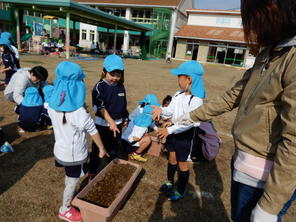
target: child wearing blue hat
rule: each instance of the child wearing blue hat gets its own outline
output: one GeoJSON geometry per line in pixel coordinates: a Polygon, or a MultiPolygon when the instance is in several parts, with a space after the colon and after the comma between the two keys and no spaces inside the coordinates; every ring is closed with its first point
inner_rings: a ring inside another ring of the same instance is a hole
{"type": "Polygon", "coordinates": [[[2,53],[2,64],[4,65],[4,69],[0,70],[0,72],[5,72],[5,83],[7,86],[13,74],[20,68],[12,48],[8,39],[2,38],[0,40],[0,50],[2,53]]]}
{"type": "Polygon", "coordinates": [[[181,90],[174,95],[171,102],[168,107],[161,107],[153,106],[154,110],[153,119],[159,120],[160,116],[165,119],[171,118],[172,125],[162,128],[157,129],[157,135],[161,138],[166,138],[166,147],[169,152],[169,159],[167,173],[167,180],[160,188],[160,192],[164,193],[168,199],[174,201],[183,198],[185,194],[185,190],[189,177],[189,169],[187,161],[195,144],[194,144],[198,135],[197,125],[192,124],[188,126],[180,125],[176,121],[179,117],[195,109],[203,104],[203,100],[205,97],[205,91],[202,77],[204,70],[201,64],[196,61],[188,61],[183,63],[177,68],[171,70],[172,74],[178,76],[178,83],[181,90]],[[174,187],[174,177],[177,170],[179,170],[178,179],[178,185],[176,189],[174,187]]]}
{"type": "Polygon", "coordinates": [[[19,65],[19,60],[20,58],[18,50],[16,47],[16,45],[15,41],[14,41],[12,36],[11,33],[7,32],[2,32],[0,36],[1,39],[5,39],[9,40],[10,44],[11,47],[14,53],[17,60],[16,63],[17,61],[18,67],[19,65]]]}
{"type": "Polygon", "coordinates": [[[54,87],[51,85],[47,85],[43,87],[42,90],[44,97],[44,102],[43,106],[44,108],[42,118],[42,122],[45,127],[51,127],[51,122],[50,118],[48,114],[48,104],[50,99],[53,92],[54,87]]]}
{"type": "MultiPolygon", "coordinates": [[[[109,161],[117,157],[118,155],[119,147],[121,147],[121,129],[126,127],[128,122],[128,115],[125,88],[123,84],[124,80],[124,63],[121,57],[113,54],[106,57],[103,64],[103,70],[101,79],[94,87],[92,91],[92,102],[95,115],[95,123],[98,130],[99,131],[106,149],[110,155],[109,161]]],[[[98,150],[93,143],[91,155],[90,156],[89,177],[91,178],[98,173],[100,167],[100,160],[98,157],[98,150]]]]}
{"type": "Polygon", "coordinates": [[[52,85],[49,84],[45,86],[42,89],[42,90],[44,97],[44,108],[46,109],[48,108],[48,104],[52,95],[54,88],[52,85]]]}
{"type": "Polygon", "coordinates": [[[35,87],[30,87],[25,90],[25,94],[23,99],[21,103],[17,108],[16,111],[19,115],[18,120],[19,129],[19,133],[23,133],[25,131],[35,131],[40,129],[41,127],[42,120],[43,106],[43,101],[38,91],[35,87]]]}
{"type": "Polygon", "coordinates": [[[127,127],[122,134],[123,144],[126,144],[129,149],[130,153],[129,155],[130,159],[136,160],[142,162],[146,162],[147,158],[143,157],[142,152],[152,143],[150,136],[146,134],[149,127],[158,130],[152,119],[152,113],[153,109],[151,105],[159,106],[158,101],[156,96],[152,94],[148,94],[145,98],[138,103],[139,105],[129,116],[129,123],[127,127]]]}
{"type": "Polygon", "coordinates": [[[64,61],[59,64],[56,69],[56,78],[54,82],[54,88],[51,96],[49,102],[48,112],[52,122],[55,137],[54,152],[55,162],[57,167],[63,167],[65,170],[65,187],[63,195],[63,201],[62,205],[59,209],[59,218],[68,221],[77,222],[82,220],[81,214],[75,208],[71,206],[71,201],[74,195],[75,189],[80,177],[82,177],[87,171],[88,150],[86,132],[89,133],[100,151],[98,157],[101,158],[108,155],[101,140],[100,136],[90,115],[84,107],[84,102],[86,93],[86,89],[83,80],[85,76],[80,66],[79,65],[69,61],[64,61]]]}

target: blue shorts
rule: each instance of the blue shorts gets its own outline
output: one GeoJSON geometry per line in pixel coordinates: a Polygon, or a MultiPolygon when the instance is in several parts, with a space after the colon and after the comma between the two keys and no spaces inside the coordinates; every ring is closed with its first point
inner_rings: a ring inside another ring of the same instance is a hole
{"type": "Polygon", "coordinates": [[[58,167],[64,167],[66,176],[74,178],[79,178],[85,174],[86,174],[88,170],[88,166],[87,162],[83,164],[79,165],[69,166],[65,166],[59,163],[55,160],[55,166],[58,167]]]}
{"type": "Polygon", "coordinates": [[[196,145],[196,138],[198,134],[198,132],[197,128],[192,128],[184,132],[177,134],[172,134],[168,136],[166,141],[165,146],[169,152],[175,152],[177,161],[186,162],[191,154],[192,150],[193,150],[195,145],[196,145]]]}

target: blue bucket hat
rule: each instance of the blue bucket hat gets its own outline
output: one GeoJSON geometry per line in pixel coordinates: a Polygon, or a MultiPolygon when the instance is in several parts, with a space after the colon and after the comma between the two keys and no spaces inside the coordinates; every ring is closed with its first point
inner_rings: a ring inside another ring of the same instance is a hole
{"type": "Polygon", "coordinates": [[[14,44],[15,46],[15,41],[14,41],[12,36],[11,33],[7,32],[2,32],[0,36],[0,38],[4,38],[9,40],[10,42],[10,44],[14,44]]]}
{"type": "Polygon", "coordinates": [[[103,66],[107,71],[107,72],[111,72],[115,70],[119,70],[124,71],[124,63],[121,57],[118,56],[114,54],[107,56],[104,61],[103,66]]]}
{"type": "Polygon", "coordinates": [[[86,94],[86,89],[83,80],[85,76],[81,68],[78,64],[68,61],[63,61],[57,66],[55,71],[56,73],[56,78],[54,81],[54,89],[51,97],[49,101],[49,107],[57,111],[69,112],[74,111],[78,109],[83,106],[86,94]]]}
{"type": "Polygon", "coordinates": [[[204,73],[204,70],[202,66],[199,62],[191,60],[183,63],[177,68],[175,69],[171,69],[171,73],[174,75],[186,75],[191,77],[192,79],[192,84],[190,90],[192,94],[193,95],[203,99],[205,98],[205,92],[204,83],[202,77],[204,73]]]}
{"type": "Polygon", "coordinates": [[[50,99],[54,89],[55,88],[51,85],[48,85],[44,86],[42,90],[44,95],[44,101],[48,103],[50,99]]]}
{"type": "Polygon", "coordinates": [[[12,49],[10,41],[6,38],[0,38],[0,45],[7,45],[11,51],[12,52],[14,52],[14,50],[12,49]]]}
{"type": "Polygon", "coordinates": [[[151,124],[153,120],[152,119],[152,114],[153,108],[149,105],[145,105],[143,109],[143,112],[139,115],[138,115],[134,121],[134,125],[142,127],[149,127],[151,124]]]}
{"type": "Polygon", "coordinates": [[[154,105],[159,107],[160,105],[158,102],[157,97],[153,94],[147,94],[145,98],[138,102],[138,104],[142,104],[144,103],[146,104],[143,109],[143,112],[139,115],[138,115],[134,121],[134,123],[136,126],[145,127],[149,127],[151,124],[153,120],[152,119],[152,114],[153,108],[149,105],[154,105]]]}
{"type": "Polygon", "coordinates": [[[153,94],[147,94],[145,98],[138,102],[139,106],[140,105],[144,103],[149,105],[153,105],[160,106],[158,102],[158,101],[157,97],[153,94]]]}
{"type": "Polygon", "coordinates": [[[33,87],[30,87],[25,90],[25,94],[23,99],[21,103],[21,105],[28,107],[32,107],[41,106],[43,105],[43,101],[39,93],[37,88],[33,87]]]}

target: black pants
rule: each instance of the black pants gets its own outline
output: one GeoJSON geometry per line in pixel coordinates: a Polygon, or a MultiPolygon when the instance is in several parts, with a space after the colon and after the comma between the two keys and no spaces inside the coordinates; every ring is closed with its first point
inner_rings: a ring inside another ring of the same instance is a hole
{"type": "Polygon", "coordinates": [[[5,136],[4,132],[0,127],[0,146],[2,146],[5,142],[5,136]]]}
{"type": "MultiPolygon", "coordinates": [[[[116,133],[116,137],[114,137],[114,133],[109,128],[104,126],[96,125],[97,130],[98,130],[103,143],[106,150],[110,156],[109,158],[105,158],[101,159],[99,157],[99,149],[93,141],[92,148],[92,150],[90,154],[89,169],[89,173],[93,174],[97,174],[99,171],[105,167],[107,163],[118,157],[118,155],[121,150],[121,133],[120,133],[116,133]]],[[[117,126],[120,131],[121,132],[122,128],[122,124],[117,125],[117,126]]]]}

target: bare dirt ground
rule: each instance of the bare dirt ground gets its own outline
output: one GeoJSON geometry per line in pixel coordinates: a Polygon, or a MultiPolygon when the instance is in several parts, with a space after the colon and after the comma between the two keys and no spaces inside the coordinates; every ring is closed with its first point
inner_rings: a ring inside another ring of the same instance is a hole
{"type": "MultiPolygon", "coordinates": [[[[220,152],[216,160],[209,163],[204,163],[190,166],[190,179],[188,187],[188,194],[184,199],[174,203],[168,201],[163,197],[158,195],[158,188],[166,178],[166,171],[167,161],[165,155],[158,158],[149,156],[148,162],[143,164],[144,172],[138,185],[130,198],[114,219],[117,222],[152,222],[163,221],[172,222],[199,221],[210,222],[214,221],[221,222],[230,221],[230,162],[233,150],[233,144],[231,134],[231,127],[236,111],[218,117],[213,120],[223,142],[220,152]]],[[[64,186],[64,171],[55,167],[52,151],[54,140],[51,130],[33,133],[29,133],[19,136],[16,132],[16,115],[13,110],[14,104],[5,100],[2,93],[0,93],[0,125],[6,133],[9,142],[13,145],[15,153],[0,154],[0,221],[16,222],[20,221],[33,222],[42,222],[60,221],[57,217],[58,209],[61,203],[64,186]]],[[[166,64],[163,60],[151,61],[145,61],[125,59],[126,66],[125,77],[129,112],[136,108],[136,103],[148,93],[153,93],[157,95],[160,101],[168,94],[173,94],[178,90],[177,79],[169,73],[169,69],[178,66],[180,62],[175,61],[171,64],[166,64]]],[[[204,76],[207,93],[207,100],[216,97],[222,93],[241,77],[243,70],[215,65],[205,65],[206,72],[204,76]]],[[[81,65],[86,75],[87,97],[86,103],[92,113],[90,96],[91,89],[98,80],[102,69],[102,59],[94,61],[77,61],[73,60],[81,65]]],[[[53,81],[55,75],[54,70],[57,64],[63,60],[58,58],[28,55],[22,55],[21,60],[22,67],[32,67],[36,65],[41,65],[47,68],[49,72],[49,82],[53,81]]],[[[284,217],[284,221],[296,221],[296,210],[295,206],[290,209],[289,214],[284,217]]]]}

